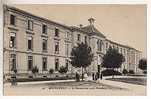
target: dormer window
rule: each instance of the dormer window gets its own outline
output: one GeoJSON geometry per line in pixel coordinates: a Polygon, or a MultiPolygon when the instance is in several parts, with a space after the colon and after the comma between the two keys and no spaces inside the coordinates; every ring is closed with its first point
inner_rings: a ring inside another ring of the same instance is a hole
{"type": "Polygon", "coordinates": [[[33,29],[33,21],[31,20],[29,20],[27,21],[28,25],[27,29],[32,31],[33,29]]]}
{"type": "Polygon", "coordinates": [[[15,25],[16,23],[15,24],[16,20],[16,16],[12,15],[10,15],[10,25],[15,25]]]}

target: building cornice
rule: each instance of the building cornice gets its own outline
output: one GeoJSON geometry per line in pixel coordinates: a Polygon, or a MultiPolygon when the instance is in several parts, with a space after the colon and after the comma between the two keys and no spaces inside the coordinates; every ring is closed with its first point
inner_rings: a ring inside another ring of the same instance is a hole
{"type": "Polygon", "coordinates": [[[31,17],[38,20],[42,21],[46,22],[44,23],[52,24],[63,27],[64,28],[71,30],[71,28],[69,26],[61,24],[57,22],[52,21],[46,18],[40,17],[25,11],[17,8],[15,7],[4,5],[4,9],[11,11],[14,11],[15,13],[22,14],[22,15],[27,17],[31,17]]]}

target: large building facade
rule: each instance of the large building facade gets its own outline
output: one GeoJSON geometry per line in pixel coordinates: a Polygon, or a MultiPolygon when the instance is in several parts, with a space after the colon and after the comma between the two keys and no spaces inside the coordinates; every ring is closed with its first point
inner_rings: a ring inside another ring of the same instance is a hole
{"type": "Polygon", "coordinates": [[[138,67],[138,62],[141,57],[141,52],[131,47],[125,45],[119,44],[108,39],[99,31],[95,28],[94,23],[95,20],[92,18],[88,19],[89,23],[91,23],[87,26],[83,26],[81,25],[78,27],[72,26],[68,26],[43,18],[36,16],[32,14],[13,7],[10,7],[5,5],[4,8],[4,53],[3,51],[4,59],[4,74],[8,74],[11,73],[16,68],[18,73],[29,73],[32,69],[33,67],[37,66],[39,70],[39,73],[48,73],[50,69],[54,69],[56,73],[62,65],[68,67],[68,72],[75,72],[75,70],[70,63],[70,54],[73,47],[78,43],[83,42],[88,44],[92,49],[94,56],[93,62],[91,64],[87,69],[90,72],[96,72],[97,70],[97,66],[102,64],[101,63],[102,59],[103,56],[106,52],[109,47],[116,48],[119,52],[123,54],[125,58],[125,62],[123,63],[121,69],[120,67],[119,71],[122,71],[124,68],[128,70],[132,70],[135,72],[139,72],[138,67]]]}

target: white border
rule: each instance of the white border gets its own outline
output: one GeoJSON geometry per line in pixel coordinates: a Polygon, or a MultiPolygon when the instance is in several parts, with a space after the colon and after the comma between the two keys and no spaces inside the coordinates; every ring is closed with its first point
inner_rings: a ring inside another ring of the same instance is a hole
{"type": "Polygon", "coordinates": [[[49,4],[47,3],[56,4],[61,4],[59,3],[64,4],[99,4],[97,3],[102,4],[146,4],[147,2],[147,0],[2,0],[5,2],[3,3],[16,4],[26,4],[24,3],[29,4],[49,4]]]}
{"type": "MultiPolygon", "coordinates": [[[[151,1],[149,0],[3,0],[3,3],[8,4],[49,4],[47,3],[56,4],[88,4],[148,4],[148,6],[147,13],[148,11],[147,18],[147,53],[148,67],[148,71],[151,71],[151,67],[149,67],[151,64],[151,47],[149,43],[150,41],[151,43],[151,33],[150,35],[151,29],[151,18],[150,20],[151,14],[151,1]]],[[[67,96],[65,97],[61,97],[60,98],[68,99],[87,98],[87,99],[96,98],[105,98],[110,99],[108,98],[117,99],[128,99],[133,98],[142,99],[151,98],[151,72],[148,72],[148,78],[147,82],[148,84],[147,93],[147,97],[145,96],[137,96],[133,97],[129,96],[103,96],[99,97],[97,96],[89,97],[91,96],[83,97],[77,97],[70,96],[72,97],[67,96]]],[[[2,3],[0,3],[0,41],[3,41],[3,34],[2,13],[2,3]]],[[[3,96],[2,87],[3,89],[2,82],[2,77],[0,77],[1,83],[0,81],[0,86],[1,92],[0,90],[1,99],[3,98],[18,99],[23,98],[21,99],[26,99],[26,96],[22,97],[13,97],[3,96]]],[[[3,57],[2,59],[3,47],[3,42],[0,42],[0,67],[1,65],[0,72],[0,76],[2,76],[2,71],[3,67],[2,62],[3,57]]],[[[27,98],[31,99],[35,98],[39,99],[44,98],[59,98],[60,97],[56,97],[52,97],[44,96],[43,97],[39,96],[34,97],[30,96],[27,98]]]]}

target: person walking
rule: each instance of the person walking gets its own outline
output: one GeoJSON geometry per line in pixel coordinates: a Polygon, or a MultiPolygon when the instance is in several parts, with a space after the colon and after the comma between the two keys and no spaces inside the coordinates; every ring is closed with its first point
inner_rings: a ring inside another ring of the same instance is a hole
{"type": "Polygon", "coordinates": [[[97,79],[96,80],[100,78],[100,73],[98,72],[96,73],[97,79]]]}
{"type": "Polygon", "coordinates": [[[100,78],[102,81],[103,77],[103,74],[101,73],[100,78]]]}
{"type": "Polygon", "coordinates": [[[95,73],[92,73],[92,80],[95,80],[95,73]]]}
{"type": "Polygon", "coordinates": [[[80,76],[76,71],[76,77],[75,77],[77,82],[81,81],[80,80],[80,76]]]}

